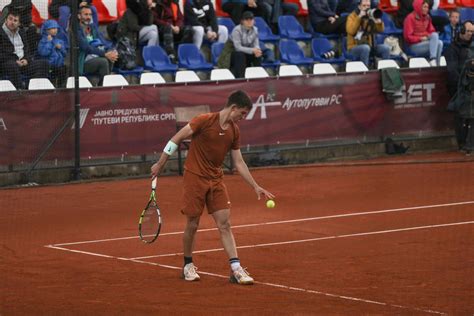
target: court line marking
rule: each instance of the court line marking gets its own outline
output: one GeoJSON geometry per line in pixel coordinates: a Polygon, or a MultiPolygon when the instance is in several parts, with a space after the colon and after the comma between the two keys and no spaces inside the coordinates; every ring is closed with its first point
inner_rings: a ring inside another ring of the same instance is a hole
{"type": "MultiPolygon", "coordinates": [[[[344,213],[340,214],[323,216],[304,218],[289,220],[247,224],[232,226],[233,229],[262,226],[301,222],[327,219],[348,217],[370,215],[415,210],[455,206],[474,204],[474,201],[466,201],[462,202],[457,202],[441,204],[418,206],[399,208],[370,211],[351,213],[344,213]]],[[[63,243],[53,244],[56,246],[63,246],[84,244],[105,242],[132,239],[136,239],[140,237],[136,236],[102,239],[83,241],[63,243]]],[[[183,231],[175,231],[177,232],[161,233],[159,237],[183,234],[183,231]]],[[[198,232],[203,232],[216,231],[218,228],[209,228],[205,229],[199,229],[198,232]]]]}
{"type": "MultiPolygon", "coordinates": [[[[235,248],[239,249],[243,249],[263,247],[301,243],[310,242],[333,239],[339,239],[352,237],[382,234],[406,231],[411,231],[425,229],[453,226],[465,225],[470,224],[474,224],[474,221],[467,221],[465,222],[461,222],[442,224],[429,225],[403,228],[386,230],[366,232],[347,234],[330,236],[307,239],[266,243],[250,245],[238,246],[235,248]]],[[[173,253],[149,256],[138,257],[130,258],[139,260],[144,259],[157,258],[162,257],[181,256],[183,255],[182,251],[177,253],[173,253]]],[[[194,254],[199,253],[205,253],[223,251],[225,248],[213,248],[215,249],[210,249],[193,251],[194,254]]]]}

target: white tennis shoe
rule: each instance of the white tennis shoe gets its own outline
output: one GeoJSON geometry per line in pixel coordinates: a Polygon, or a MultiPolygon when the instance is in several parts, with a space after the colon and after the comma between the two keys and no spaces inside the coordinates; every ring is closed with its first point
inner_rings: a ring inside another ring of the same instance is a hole
{"type": "Polygon", "coordinates": [[[196,281],[200,280],[200,277],[197,272],[197,268],[193,263],[189,263],[183,267],[183,278],[187,281],[196,281]]]}
{"type": "Polygon", "coordinates": [[[254,280],[244,268],[240,267],[239,268],[231,273],[230,280],[231,283],[239,284],[244,285],[250,285],[254,284],[254,280]]]}

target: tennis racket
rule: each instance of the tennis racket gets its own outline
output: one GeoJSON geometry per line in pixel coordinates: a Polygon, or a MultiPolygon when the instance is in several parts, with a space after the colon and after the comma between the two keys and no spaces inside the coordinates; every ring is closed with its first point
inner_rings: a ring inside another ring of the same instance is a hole
{"type": "Polygon", "coordinates": [[[162,223],[161,214],[156,199],[156,188],[157,178],[155,177],[152,181],[152,189],[149,200],[145,208],[141,213],[139,220],[139,236],[141,240],[145,243],[152,243],[156,240],[159,235],[161,229],[162,223]]]}

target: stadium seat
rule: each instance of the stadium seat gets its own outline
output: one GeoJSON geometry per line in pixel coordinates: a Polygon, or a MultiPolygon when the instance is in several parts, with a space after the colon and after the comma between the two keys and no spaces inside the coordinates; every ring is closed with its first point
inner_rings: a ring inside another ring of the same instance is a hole
{"type": "Polygon", "coordinates": [[[229,14],[222,10],[222,0],[214,0],[216,1],[212,1],[214,5],[215,12],[217,17],[229,17],[229,14]]]}
{"type": "Polygon", "coordinates": [[[456,0],[456,5],[459,7],[474,7],[474,0],[456,0]]]}
{"type": "Polygon", "coordinates": [[[144,69],[143,67],[138,66],[133,69],[128,70],[124,70],[119,68],[113,68],[113,72],[116,73],[120,74],[123,76],[134,76],[138,77],[143,73],[144,69]]]}
{"type": "Polygon", "coordinates": [[[433,16],[442,17],[448,19],[449,17],[449,16],[448,12],[442,9],[435,9],[437,10],[432,10],[431,9],[430,14],[433,18],[433,16]]]}
{"type": "Polygon", "coordinates": [[[331,64],[327,63],[320,63],[318,64],[314,64],[313,69],[313,74],[317,75],[328,74],[335,74],[337,73],[333,66],[331,64]]]}
{"type": "Polygon", "coordinates": [[[118,74],[111,74],[109,75],[105,75],[103,79],[103,86],[106,87],[111,87],[128,86],[129,84],[128,82],[122,75],[118,74]]]}
{"type": "Polygon", "coordinates": [[[263,18],[257,16],[256,18],[255,16],[255,26],[257,26],[259,39],[264,42],[275,42],[279,40],[280,36],[273,34],[272,30],[271,29],[267,24],[263,18]]]}
{"type": "Polygon", "coordinates": [[[332,45],[328,39],[326,38],[320,37],[322,38],[313,38],[312,43],[312,47],[313,57],[315,61],[326,63],[344,63],[346,59],[342,56],[333,58],[324,58],[323,54],[330,51],[337,51],[337,49],[334,49],[332,45]]]}
{"type": "Polygon", "coordinates": [[[403,35],[403,30],[396,27],[395,24],[390,15],[384,12],[383,11],[382,18],[384,25],[384,32],[382,32],[383,34],[387,35],[391,35],[400,36],[402,33],[403,35]]]}
{"type": "Polygon", "coordinates": [[[7,80],[0,80],[0,92],[15,91],[16,91],[16,89],[14,85],[13,85],[11,81],[7,80]]]}
{"type": "Polygon", "coordinates": [[[398,1],[396,0],[381,0],[378,5],[378,8],[383,11],[389,13],[395,13],[399,8],[398,1]]]}
{"type": "Polygon", "coordinates": [[[149,72],[147,73],[142,73],[140,77],[140,83],[141,85],[152,84],[161,84],[166,83],[165,79],[159,73],[155,72],[149,72]]]}
{"type": "Polygon", "coordinates": [[[389,59],[385,59],[387,60],[379,60],[377,64],[377,69],[394,68],[400,68],[398,64],[397,64],[395,60],[389,59]]]}
{"type": "Polygon", "coordinates": [[[218,59],[220,55],[221,54],[225,44],[220,42],[216,42],[211,45],[211,59],[214,65],[217,65],[218,59]]]}
{"type": "Polygon", "coordinates": [[[29,80],[28,90],[54,90],[55,88],[54,86],[48,78],[33,78],[29,80]]]}
{"type": "Polygon", "coordinates": [[[196,82],[200,81],[200,79],[194,71],[190,70],[183,70],[181,71],[177,71],[176,74],[175,78],[175,82],[180,82],[184,83],[187,82],[196,82]]]}
{"type": "Polygon", "coordinates": [[[266,78],[270,76],[268,74],[263,67],[247,67],[245,71],[245,78],[247,79],[262,78],[266,78]]]}
{"type": "Polygon", "coordinates": [[[409,63],[409,68],[427,68],[431,67],[429,63],[425,58],[421,57],[413,57],[415,58],[410,58],[409,63]]]}
{"type": "Polygon", "coordinates": [[[99,21],[99,23],[108,23],[116,21],[120,19],[123,15],[127,8],[125,0],[106,1],[107,0],[94,0],[93,5],[96,7],[99,21]]]}
{"type": "Polygon", "coordinates": [[[297,14],[298,16],[307,17],[308,15],[308,10],[307,1],[305,0],[285,0],[285,2],[289,3],[293,3],[297,4],[299,9],[297,14]]]}
{"type": "Polygon", "coordinates": [[[466,21],[470,21],[474,20],[474,8],[461,8],[459,9],[460,15],[460,23],[464,23],[466,21]]]}
{"type": "Polygon", "coordinates": [[[217,19],[218,25],[222,25],[226,27],[228,30],[228,34],[231,35],[232,31],[235,26],[235,25],[231,18],[225,17],[221,17],[217,19]]]}
{"type": "Polygon", "coordinates": [[[351,54],[351,53],[347,51],[347,39],[348,38],[344,37],[341,42],[342,42],[342,46],[341,44],[342,49],[342,53],[345,59],[350,61],[354,61],[355,60],[355,56],[351,54]]]}
{"type": "Polygon", "coordinates": [[[456,8],[456,5],[455,0],[440,0],[439,5],[439,7],[440,9],[451,10],[456,8]]]}
{"type": "Polygon", "coordinates": [[[210,76],[210,80],[218,81],[223,80],[231,80],[235,79],[235,77],[229,69],[213,69],[211,72],[210,76]]]}
{"type": "Polygon", "coordinates": [[[302,71],[295,65],[281,65],[279,69],[279,75],[280,77],[293,76],[299,76],[303,75],[302,71]]]}
{"type": "Polygon", "coordinates": [[[142,52],[142,54],[146,69],[155,71],[159,72],[170,73],[168,72],[175,73],[179,67],[171,62],[168,56],[163,49],[159,46],[144,46],[142,52]]]}
{"type": "MultiPolygon", "coordinates": [[[[86,76],[79,76],[79,88],[91,88],[93,87],[91,83],[86,76]]],[[[75,85],[74,77],[68,77],[66,85],[66,88],[73,88],[75,87],[74,83],[75,85]]]]}
{"type": "Polygon", "coordinates": [[[298,65],[309,65],[313,64],[313,59],[304,56],[304,52],[300,47],[295,40],[290,39],[288,40],[281,40],[279,44],[279,48],[281,57],[281,61],[289,64],[298,65]]]}
{"type": "Polygon", "coordinates": [[[445,56],[441,56],[440,61],[440,67],[443,67],[447,66],[447,62],[445,56]]]}
{"type": "Polygon", "coordinates": [[[209,71],[213,69],[213,64],[206,62],[205,58],[196,45],[189,43],[187,44],[181,44],[178,48],[178,52],[179,66],[191,70],[200,70],[209,71]]]}
{"type": "Polygon", "coordinates": [[[351,61],[346,63],[346,72],[350,73],[355,72],[365,72],[369,71],[369,70],[365,64],[363,62],[359,61],[351,61]]]}
{"type": "Polygon", "coordinates": [[[304,32],[303,26],[299,23],[295,16],[283,15],[278,17],[278,24],[279,32],[281,37],[296,40],[310,40],[313,36],[309,33],[304,32]]]}

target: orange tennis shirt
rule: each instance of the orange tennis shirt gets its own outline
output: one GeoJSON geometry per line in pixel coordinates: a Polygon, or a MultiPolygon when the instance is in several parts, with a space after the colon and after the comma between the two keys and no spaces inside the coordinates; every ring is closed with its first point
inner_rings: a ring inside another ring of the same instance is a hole
{"type": "Polygon", "coordinates": [[[219,112],[213,113],[202,114],[195,117],[189,122],[191,128],[193,132],[189,153],[185,163],[185,170],[200,176],[212,179],[223,177],[222,165],[226,155],[231,149],[236,150],[240,149],[240,132],[238,127],[233,121],[229,122],[228,128],[224,130],[220,125],[219,118],[219,112]]]}

